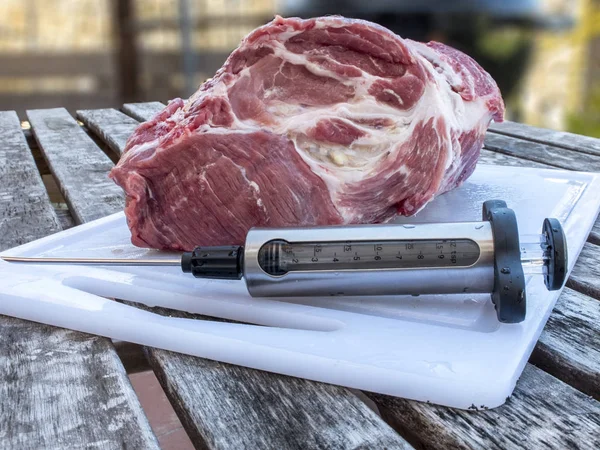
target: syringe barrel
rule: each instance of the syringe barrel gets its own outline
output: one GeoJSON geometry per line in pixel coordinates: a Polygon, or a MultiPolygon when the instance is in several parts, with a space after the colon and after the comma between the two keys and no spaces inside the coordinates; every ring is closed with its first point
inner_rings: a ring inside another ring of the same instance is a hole
{"type": "Polygon", "coordinates": [[[494,285],[494,254],[492,230],[489,222],[477,222],[414,224],[366,225],[315,227],[309,228],[253,229],[248,233],[245,245],[244,268],[244,277],[250,294],[255,297],[272,297],[401,295],[469,293],[491,293],[494,285]],[[446,257],[443,264],[433,256],[428,267],[414,250],[399,254],[405,259],[395,267],[391,267],[393,254],[385,248],[413,245],[417,248],[428,240],[448,247],[439,250],[441,255],[446,257]],[[452,241],[469,240],[476,244],[479,254],[466,266],[454,267],[448,264],[451,252],[449,246],[452,241]],[[323,253],[315,253],[317,261],[311,266],[310,259],[295,258],[302,270],[290,269],[292,263],[281,265],[281,261],[289,249],[303,251],[307,248],[327,250],[329,262],[319,259],[323,253]],[[335,252],[336,244],[341,254],[345,244],[351,246],[359,243],[368,243],[363,253],[357,253],[355,257],[362,258],[366,254],[372,261],[367,265],[363,259],[356,261],[356,269],[352,269],[352,258],[345,263],[335,252]],[[280,245],[271,245],[273,241],[284,241],[290,244],[290,248],[280,245]],[[375,252],[379,243],[384,251],[379,255],[375,252]],[[407,258],[413,258],[414,266],[406,262],[407,258]],[[277,266],[267,267],[265,259],[277,266]],[[269,252],[278,252],[265,256],[265,248],[269,252]]]}

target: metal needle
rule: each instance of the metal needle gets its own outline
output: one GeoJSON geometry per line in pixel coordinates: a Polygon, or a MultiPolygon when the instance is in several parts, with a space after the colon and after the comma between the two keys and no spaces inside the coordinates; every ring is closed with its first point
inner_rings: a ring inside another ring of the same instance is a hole
{"type": "Polygon", "coordinates": [[[181,259],[129,259],[107,258],[68,258],[46,257],[32,257],[10,256],[0,256],[2,260],[9,262],[36,263],[72,264],[95,265],[147,266],[181,266],[181,259]]]}

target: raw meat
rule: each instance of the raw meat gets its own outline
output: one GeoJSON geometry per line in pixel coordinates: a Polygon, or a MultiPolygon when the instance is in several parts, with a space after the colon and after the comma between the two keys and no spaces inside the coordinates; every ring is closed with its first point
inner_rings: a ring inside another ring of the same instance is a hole
{"type": "Polygon", "coordinates": [[[298,226],[386,222],[397,214],[414,215],[436,196],[461,184],[474,170],[490,120],[503,121],[504,105],[496,83],[473,59],[454,49],[436,42],[425,44],[401,38],[386,29],[369,22],[330,16],[307,20],[278,17],[248,35],[212,79],[206,81],[189,100],[174,99],[153,119],[140,125],[128,141],[124,154],[110,175],[127,193],[126,214],[134,245],[160,249],[190,250],[197,245],[243,244],[247,229],[257,226],[298,226]]]}

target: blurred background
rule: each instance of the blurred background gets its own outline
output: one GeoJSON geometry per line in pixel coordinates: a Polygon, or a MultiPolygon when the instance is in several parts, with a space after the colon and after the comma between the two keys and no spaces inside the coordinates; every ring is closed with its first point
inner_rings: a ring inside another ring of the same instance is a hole
{"type": "Polygon", "coordinates": [[[600,137],[600,0],[412,0],[345,0],[329,1],[307,0],[1,0],[0,5],[0,110],[16,110],[22,118],[26,109],[63,106],[69,110],[120,106],[125,102],[168,100],[175,97],[187,97],[206,79],[212,76],[243,36],[256,27],[271,20],[275,14],[304,17],[335,13],[380,23],[403,37],[424,41],[437,40],[461,49],[476,59],[497,80],[507,104],[507,118],[533,125],[600,137]]]}

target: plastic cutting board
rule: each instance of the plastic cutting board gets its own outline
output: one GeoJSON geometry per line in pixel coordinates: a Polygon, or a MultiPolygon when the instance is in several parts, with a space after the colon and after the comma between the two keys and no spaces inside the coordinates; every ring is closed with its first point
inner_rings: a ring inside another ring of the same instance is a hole
{"type": "MultiPolygon", "coordinates": [[[[181,272],[178,267],[115,267],[15,264],[0,261],[0,313],[30,320],[249,367],[381,393],[461,408],[478,407],[494,408],[502,404],[511,393],[560,293],[546,291],[541,277],[529,277],[527,284],[527,318],[520,324],[499,324],[489,295],[461,295],[405,297],[335,297],[292,299],[250,298],[242,281],[199,280],[181,272]],[[244,324],[166,317],[110,300],[116,298],[250,323],[244,324]]],[[[521,234],[540,233],[544,217],[556,217],[561,221],[567,234],[570,272],[600,209],[600,175],[568,171],[479,165],[465,185],[437,198],[415,217],[397,219],[397,223],[481,220],[481,204],[488,199],[504,199],[516,213],[521,234]]],[[[132,247],[122,212],[6,251],[2,254],[27,256],[168,257],[172,255],[132,247]]]]}

